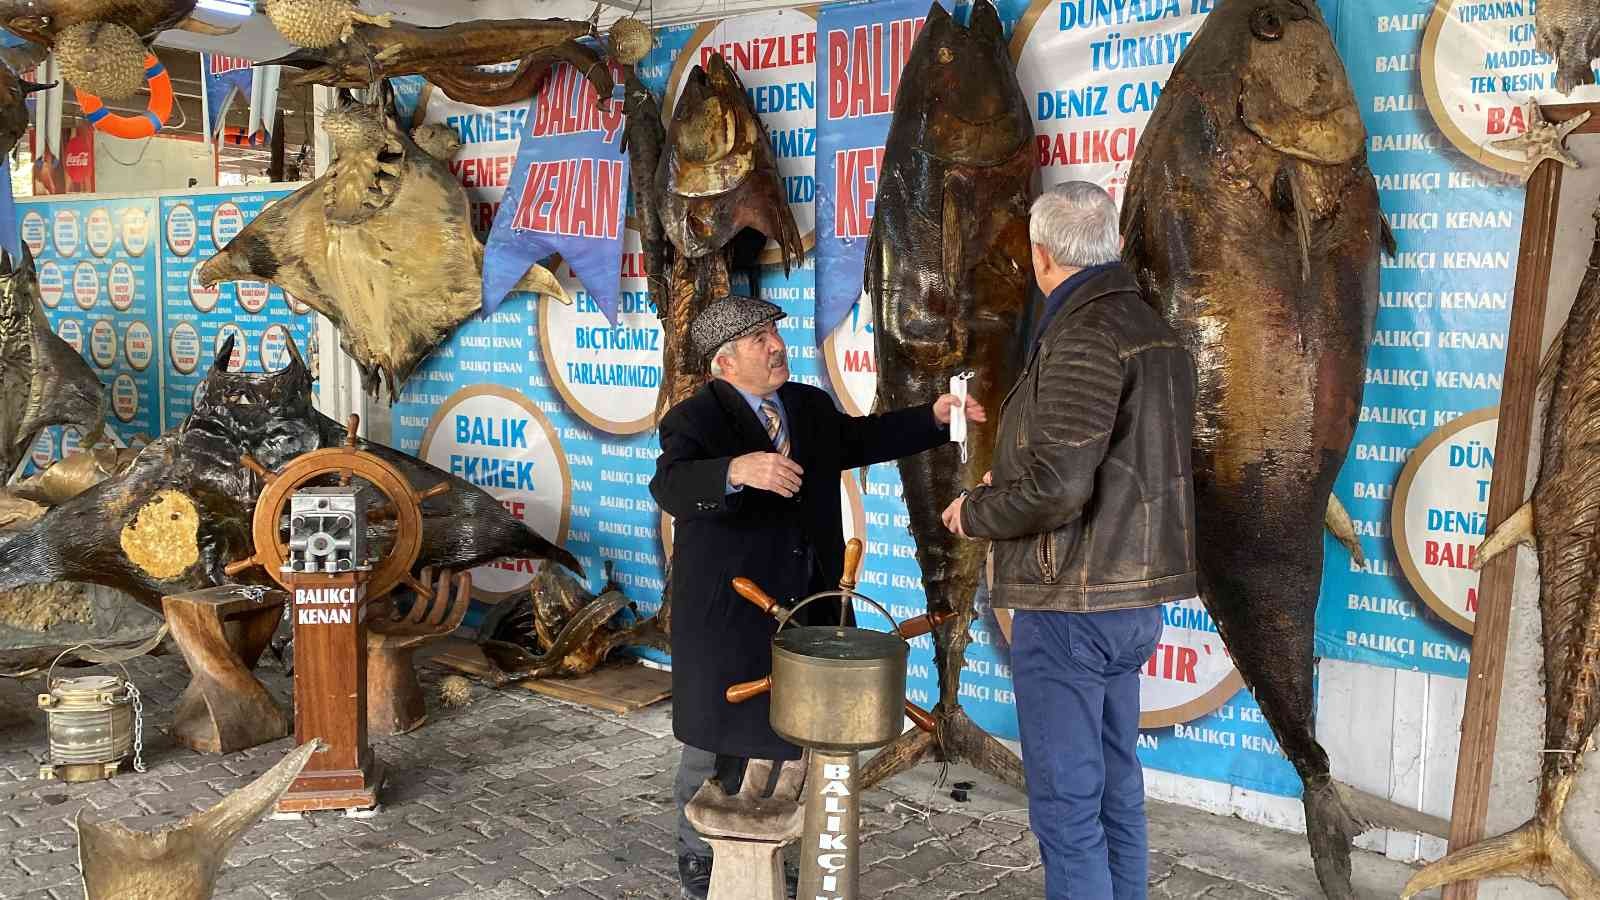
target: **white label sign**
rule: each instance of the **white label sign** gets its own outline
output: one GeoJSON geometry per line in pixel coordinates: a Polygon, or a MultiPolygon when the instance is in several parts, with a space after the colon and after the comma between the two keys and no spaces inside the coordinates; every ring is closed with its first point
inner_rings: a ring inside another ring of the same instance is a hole
{"type": "Polygon", "coordinates": [[[844,410],[852,416],[868,415],[874,405],[877,383],[872,301],[864,290],[856,304],[824,343],[822,350],[830,382],[844,410]]]}

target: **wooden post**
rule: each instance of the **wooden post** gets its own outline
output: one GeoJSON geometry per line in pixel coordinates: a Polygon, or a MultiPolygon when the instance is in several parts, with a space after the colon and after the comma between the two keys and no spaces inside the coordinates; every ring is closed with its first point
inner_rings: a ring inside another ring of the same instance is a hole
{"type": "Polygon", "coordinates": [[[319,738],[325,746],[314,755],[276,807],[281,812],[375,807],[382,770],[368,743],[366,706],[367,676],[367,607],[365,591],[368,572],[333,574],[296,573],[284,576],[293,593],[295,653],[295,733],[297,745],[319,738]]]}

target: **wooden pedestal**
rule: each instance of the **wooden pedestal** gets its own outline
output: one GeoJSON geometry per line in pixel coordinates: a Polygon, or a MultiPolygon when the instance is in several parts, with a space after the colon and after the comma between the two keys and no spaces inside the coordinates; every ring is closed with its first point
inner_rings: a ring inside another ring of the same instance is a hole
{"type": "Polygon", "coordinates": [[[163,612],[193,677],[178,703],[173,729],[175,743],[201,752],[230,753],[275,740],[288,734],[289,718],[251,672],[276,629],[287,593],[232,585],[163,597],[163,612]]]}
{"type": "Polygon", "coordinates": [[[298,745],[319,737],[326,747],[314,754],[286,794],[277,803],[278,812],[368,808],[376,805],[382,770],[368,743],[366,707],[367,693],[367,637],[365,587],[367,572],[333,575],[294,575],[286,578],[293,590],[295,646],[295,734],[298,745]]]}

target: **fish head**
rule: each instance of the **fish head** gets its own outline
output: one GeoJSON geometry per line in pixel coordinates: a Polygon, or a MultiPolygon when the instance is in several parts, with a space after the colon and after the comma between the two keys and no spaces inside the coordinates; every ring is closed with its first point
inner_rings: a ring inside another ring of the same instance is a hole
{"type": "Polygon", "coordinates": [[[22,255],[20,259],[12,257],[8,251],[0,250],[0,320],[8,320],[25,317],[31,314],[39,297],[35,266],[30,247],[23,241],[21,249],[22,255]]]}
{"type": "Polygon", "coordinates": [[[704,66],[697,66],[690,72],[678,99],[668,131],[669,187],[676,194],[687,197],[713,196],[732,191],[749,176],[756,166],[755,146],[760,137],[759,124],[748,114],[742,83],[720,54],[712,54],[704,66]]]}
{"type": "Polygon", "coordinates": [[[341,157],[363,154],[376,154],[389,140],[389,131],[384,113],[380,107],[359,102],[354,102],[341,105],[325,115],[323,121],[323,130],[333,144],[336,156],[341,157]]]}
{"type": "MultiPolygon", "coordinates": [[[[284,440],[302,450],[304,423],[313,420],[312,377],[292,337],[288,339],[289,364],[278,372],[264,373],[230,371],[229,364],[233,351],[235,336],[230,333],[219,348],[212,366],[196,393],[190,423],[203,422],[207,430],[224,432],[235,443],[242,446],[264,443],[271,447],[284,440]]],[[[265,456],[258,456],[261,462],[273,468],[283,456],[269,451],[265,456]]]]}
{"type": "Polygon", "coordinates": [[[930,6],[926,21],[912,48],[901,79],[895,111],[912,110],[925,121],[926,135],[918,144],[939,159],[959,163],[991,165],[1012,157],[1021,145],[1032,138],[1032,121],[1018,86],[999,14],[990,0],[977,0],[972,9],[969,25],[963,28],[938,1],[930,6]]]}
{"type": "Polygon", "coordinates": [[[1208,56],[1212,66],[1239,70],[1237,109],[1243,125],[1268,146],[1284,154],[1325,166],[1349,162],[1361,154],[1366,135],[1353,91],[1330,32],[1314,0],[1228,0],[1211,13],[1191,47],[1208,56]]]}

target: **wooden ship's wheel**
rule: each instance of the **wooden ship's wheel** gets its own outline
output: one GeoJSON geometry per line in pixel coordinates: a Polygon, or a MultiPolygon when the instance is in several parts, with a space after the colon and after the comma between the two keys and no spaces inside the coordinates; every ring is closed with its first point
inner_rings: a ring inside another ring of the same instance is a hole
{"type": "Polygon", "coordinates": [[[425,491],[417,492],[399,470],[381,458],[357,447],[358,416],[350,415],[343,446],[323,448],[295,457],[274,473],[248,454],[240,462],[266,483],[254,509],[252,527],[255,554],[229,564],[224,570],[231,578],[258,566],[279,585],[290,588],[282,569],[289,556],[285,535],[289,500],[296,491],[320,479],[335,479],[342,487],[359,478],[383,496],[385,502],[369,510],[369,519],[391,516],[394,520],[393,542],[376,565],[368,581],[367,597],[379,598],[401,583],[407,585],[422,599],[432,598],[432,589],[411,575],[422,548],[422,502],[452,489],[446,480],[425,491]]]}

